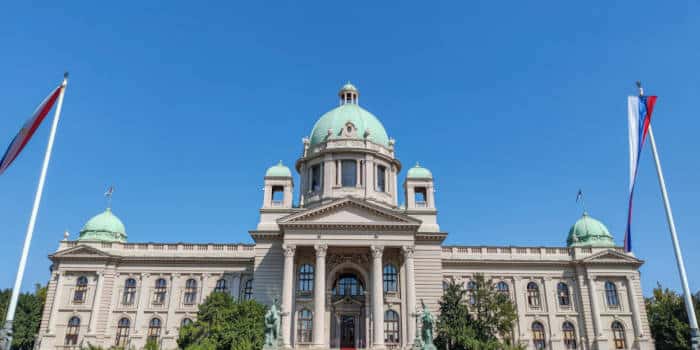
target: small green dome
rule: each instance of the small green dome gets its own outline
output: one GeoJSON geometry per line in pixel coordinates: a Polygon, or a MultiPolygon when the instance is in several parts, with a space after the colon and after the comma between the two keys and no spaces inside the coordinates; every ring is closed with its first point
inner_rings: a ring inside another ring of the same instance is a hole
{"type": "Polygon", "coordinates": [[[265,176],[268,177],[292,177],[292,175],[290,169],[282,164],[282,160],[278,164],[271,167],[267,169],[265,176]]]}
{"type": "Polygon", "coordinates": [[[591,217],[585,212],[582,216],[570,229],[567,240],[567,246],[572,247],[614,247],[615,245],[613,238],[606,226],[601,222],[591,217]]]}
{"type": "Polygon", "coordinates": [[[88,221],[80,232],[78,240],[81,241],[94,241],[117,242],[126,242],[127,237],[125,227],[121,220],[110,211],[112,210],[108,208],[102,213],[95,216],[88,221]]]}
{"type": "Polygon", "coordinates": [[[429,169],[422,167],[417,163],[416,164],[416,165],[407,171],[407,178],[422,179],[432,179],[432,174],[429,169]]]}
{"type": "Polygon", "coordinates": [[[359,92],[358,90],[352,83],[348,82],[341,88],[340,93],[348,91],[359,92]]]}
{"type": "Polygon", "coordinates": [[[389,138],[384,127],[377,117],[361,107],[357,103],[357,97],[359,93],[357,89],[354,85],[348,83],[341,88],[339,94],[341,97],[341,105],[325,113],[316,123],[311,131],[310,144],[315,145],[326,141],[330,138],[339,137],[348,123],[352,123],[355,129],[354,134],[357,139],[366,139],[389,148],[389,138]],[[353,98],[347,99],[342,96],[348,91],[353,98]]]}

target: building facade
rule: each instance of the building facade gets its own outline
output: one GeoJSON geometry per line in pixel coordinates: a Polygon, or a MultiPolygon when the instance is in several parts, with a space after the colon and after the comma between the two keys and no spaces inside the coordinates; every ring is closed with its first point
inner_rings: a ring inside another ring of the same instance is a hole
{"type": "Polygon", "coordinates": [[[432,172],[418,164],[407,171],[405,181],[399,187],[399,174],[403,166],[395,156],[395,143],[375,116],[359,106],[359,91],[348,83],[339,91],[340,105],[323,115],[303,143],[303,150],[294,167],[300,177],[298,205],[293,203],[294,183],[291,170],[281,163],[266,170],[259,224],[250,234],[255,244],[129,243],[124,225],[109,209],[89,220],[75,241],[66,236],[49,259],[53,262],[39,338],[40,349],[71,349],[86,344],[142,348],[149,339],[158,342],[163,349],[175,349],[179,328],[196,319],[197,306],[213,291],[229,292],[234,298],[254,299],[267,304],[279,299],[282,311],[281,334],[285,349],[335,349],[339,348],[410,349],[419,330],[415,314],[422,300],[435,314],[445,285],[453,280],[471,289],[474,276],[480,273],[492,280],[499,292],[506,293],[517,307],[518,317],[513,339],[531,349],[653,349],[641,290],[639,268],[643,262],[615,245],[607,227],[585,213],[570,229],[567,244],[559,247],[453,246],[443,244],[448,234],[439,228],[432,172]]]}

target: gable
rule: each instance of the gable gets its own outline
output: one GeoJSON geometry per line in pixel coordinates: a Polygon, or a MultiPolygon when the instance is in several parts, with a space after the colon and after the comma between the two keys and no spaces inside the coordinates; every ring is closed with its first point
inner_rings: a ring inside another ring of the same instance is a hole
{"type": "Polygon", "coordinates": [[[105,259],[114,257],[113,255],[105,252],[96,248],[85,245],[78,245],[78,246],[63,250],[55,253],[49,256],[51,258],[83,258],[96,259],[103,258],[105,259]]]}
{"type": "Polygon", "coordinates": [[[643,261],[633,256],[610,249],[602,251],[582,259],[583,262],[588,263],[617,263],[638,264],[642,265],[643,261]]]}
{"type": "Polygon", "coordinates": [[[372,226],[398,226],[413,227],[417,228],[421,222],[402,213],[389,209],[350,198],[344,198],[325,205],[302,212],[293,214],[278,220],[278,224],[282,226],[325,226],[329,225],[372,226]]]}

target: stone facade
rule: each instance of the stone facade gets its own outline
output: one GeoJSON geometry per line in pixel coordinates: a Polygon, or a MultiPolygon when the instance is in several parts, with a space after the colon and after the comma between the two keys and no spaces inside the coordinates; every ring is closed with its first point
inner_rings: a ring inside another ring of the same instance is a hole
{"type": "MultiPolygon", "coordinates": [[[[609,234],[601,223],[599,232],[589,233],[587,221],[573,227],[569,239],[576,244],[561,247],[445,246],[446,232],[441,231],[438,221],[432,173],[418,165],[410,170],[403,184],[403,206],[399,205],[398,175],[403,165],[395,157],[394,143],[375,117],[358,106],[358,90],[348,84],[340,91],[341,106],[322,116],[309,139],[304,139],[302,154],[295,166],[300,178],[299,205],[293,205],[293,179],[290,171],[281,164],[267,170],[259,224],[250,234],[256,244],[125,243],[126,232],[114,232],[116,216],[103,214],[84,228],[78,241],[65,239],[50,258],[53,263],[46,305],[40,331],[39,349],[72,349],[88,343],[107,347],[119,344],[141,349],[149,338],[158,342],[163,349],[175,349],[179,326],[196,318],[197,305],[214,290],[230,293],[234,298],[253,298],[268,305],[278,297],[282,307],[281,340],[285,348],[306,349],[366,348],[371,349],[410,349],[418,331],[415,316],[421,300],[436,314],[444,284],[453,280],[468,287],[477,272],[485,275],[514,301],[519,315],[513,340],[533,349],[653,349],[644,307],[639,272],[642,261],[608,242],[609,234]],[[587,244],[584,237],[596,237],[596,244],[587,244]],[[96,239],[117,236],[120,240],[96,239]]],[[[580,220],[594,220],[586,215],[580,220]]]]}

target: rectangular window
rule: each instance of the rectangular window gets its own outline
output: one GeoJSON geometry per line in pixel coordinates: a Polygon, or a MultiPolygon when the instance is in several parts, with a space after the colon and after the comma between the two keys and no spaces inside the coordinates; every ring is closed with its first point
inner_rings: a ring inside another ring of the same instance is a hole
{"type": "Polygon", "coordinates": [[[415,195],[415,203],[416,207],[426,207],[427,205],[427,191],[425,187],[417,187],[414,189],[415,195]]]}
{"type": "Polygon", "coordinates": [[[322,178],[321,171],[321,166],[320,164],[316,164],[311,167],[311,191],[314,192],[319,192],[321,189],[321,182],[322,178]]]}
{"type": "Polygon", "coordinates": [[[271,193],[272,199],[272,205],[275,206],[279,206],[283,205],[284,191],[284,187],[282,186],[272,186],[272,195],[271,193]]]}
{"type": "Polygon", "coordinates": [[[385,192],[386,190],[386,167],[380,165],[378,166],[377,167],[377,191],[380,192],[385,192]]]}
{"type": "Polygon", "coordinates": [[[341,175],[341,183],[343,187],[355,187],[357,184],[357,164],[355,160],[343,160],[341,163],[342,174],[341,175]]]}

